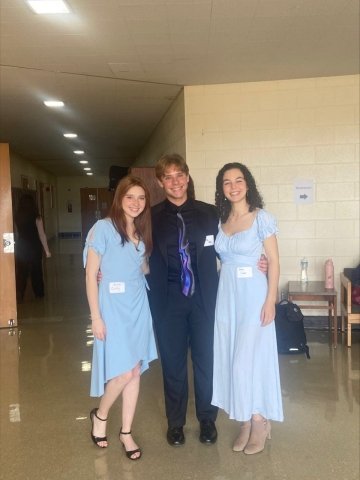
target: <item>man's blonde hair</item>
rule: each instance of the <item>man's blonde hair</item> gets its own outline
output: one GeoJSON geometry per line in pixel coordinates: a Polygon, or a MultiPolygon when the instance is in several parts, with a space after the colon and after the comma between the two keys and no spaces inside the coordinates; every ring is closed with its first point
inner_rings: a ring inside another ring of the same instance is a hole
{"type": "Polygon", "coordinates": [[[189,174],[189,169],[184,158],[180,155],[176,153],[166,154],[161,157],[157,162],[155,168],[155,173],[158,180],[161,180],[165,173],[165,171],[168,167],[173,166],[177,167],[181,171],[187,175],[189,174]]]}

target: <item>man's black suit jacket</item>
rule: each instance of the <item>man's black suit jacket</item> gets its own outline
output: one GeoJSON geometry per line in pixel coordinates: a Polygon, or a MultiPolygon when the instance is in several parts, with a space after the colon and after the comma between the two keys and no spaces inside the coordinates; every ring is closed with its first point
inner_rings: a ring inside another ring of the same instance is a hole
{"type": "MultiPolygon", "coordinates": [[[[194,213],[195,217],[192,223],[194,231],[193,234],[196,242],[197,268],[199,283],[196,288],[200,288],[205,312],[210,320],[213,321],[214,317],[216,299],[218,283],[218,277],[216,255],[214,245],[215,240],[218,230],[218,218],[216,210],[214,206],[200,201],[193,200],[194,204],[194,213]]],[[[161,321],[166,309],[168,285],[167,252],[167,224],[166,220],[167,214],[165,206],[166,200],[152,207],[153,250],[150,259],[150,274],[148,278],[149,288],[150,286],[149,298],[152,315],[155,322],[161,321]]]]}

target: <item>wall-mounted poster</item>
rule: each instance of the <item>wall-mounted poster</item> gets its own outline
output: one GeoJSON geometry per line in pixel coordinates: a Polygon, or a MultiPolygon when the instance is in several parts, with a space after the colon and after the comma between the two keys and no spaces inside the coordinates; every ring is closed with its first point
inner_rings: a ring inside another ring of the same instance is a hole
{"type": "Polygon", "coordinates": [[[314,199],[314,180],[295,180],[294,185],[294,202],[297,204],[308,204],[313,203],[314,199]]]}

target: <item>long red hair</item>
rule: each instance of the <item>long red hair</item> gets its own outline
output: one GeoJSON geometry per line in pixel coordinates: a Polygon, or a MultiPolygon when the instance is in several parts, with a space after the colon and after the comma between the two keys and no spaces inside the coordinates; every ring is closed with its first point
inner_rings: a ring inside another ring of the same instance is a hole
{"type": "Polygon", "coordinates": [[[152,231],[151,224],[150,201],[150,194],[148,189],[143,180],[132,175],[129,175],[121,179],[116,188],[112,205],[109,212],[109,217],[112,221],[116,229],[121,236],[123,244],[130,241],[129,237],[126,231],[126,217],[122,205],[122,200],[131,187],[140,186],[145,192],[145,207],[141,214],[134,219],[135,232],[144,243],[145,245],[145,252],[148,257],[151,253],[152,249],[152,231]]]}

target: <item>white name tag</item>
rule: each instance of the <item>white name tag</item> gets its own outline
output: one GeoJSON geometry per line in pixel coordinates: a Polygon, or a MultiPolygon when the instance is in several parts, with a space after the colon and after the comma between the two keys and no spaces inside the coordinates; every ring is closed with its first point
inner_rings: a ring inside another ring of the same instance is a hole
{"type": "Polygon", "coordinates": [[[207,235],[205,240],[204,247],[209,246],[213,246],[214,244],[214,235],[207,235]]]}
{"type": "Polygon", "coordinates": [[[109,285],[109,292],[112,294],[120,293],[124,293],[125,291],[125,283],[123,282],[110,282],[109,285]]]}
{"type": "Polygon", "coordinates": [[[237,278],[249,278],[253,276],[253,274],[252,267],[237,267],[237,278]]]}

